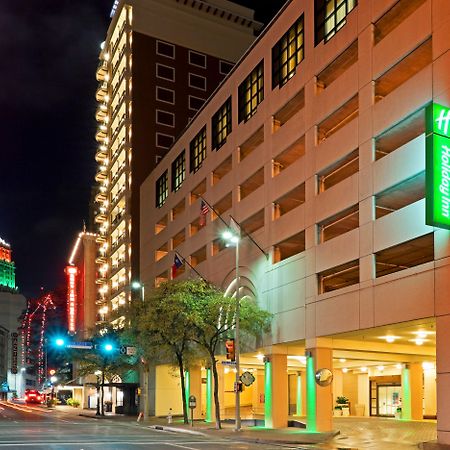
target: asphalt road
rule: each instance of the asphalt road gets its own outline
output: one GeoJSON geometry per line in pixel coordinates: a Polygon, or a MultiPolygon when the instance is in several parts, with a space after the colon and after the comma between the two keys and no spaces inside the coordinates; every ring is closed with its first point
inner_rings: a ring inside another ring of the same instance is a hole
{"type": "Polygon", "coordinates": [[[236,441],[185,434],[153,430],[144,425],[133,422],[120,422],[106,419],[102,420],[58,414],[53,411],[25,405],[11,405],[0,401],[0,450],[12,450],[16,449],[33,450],[136,450],[144,449],[155,450],[174,450],[178,449],[199,450],[279,450],[281,446],[241,443],[236,441]]]}

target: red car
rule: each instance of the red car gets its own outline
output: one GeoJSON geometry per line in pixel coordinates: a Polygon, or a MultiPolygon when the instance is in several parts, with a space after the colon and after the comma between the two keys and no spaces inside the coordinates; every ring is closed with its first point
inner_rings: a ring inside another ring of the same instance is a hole
{"type": "Polygon", "coordinates": [[[37,390],[27,389],[25,392],[25,402],[28,403],[42,403],[45,399],[43,394],[42,394],[37,390]]]}

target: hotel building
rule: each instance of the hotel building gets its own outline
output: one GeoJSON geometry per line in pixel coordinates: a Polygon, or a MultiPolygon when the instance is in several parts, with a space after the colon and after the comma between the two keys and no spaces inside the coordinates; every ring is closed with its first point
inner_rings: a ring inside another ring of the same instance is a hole
{"type": "Polygon", "coordinates": [[[157,165],[179,134],[254,39],[254,33],[262,25],[253,20],[253,11],[225,0],[196,1],[164,0],[122,0],[114,2],[111,22],[100,55],[96,76],[99,83],[96,93],[98,104],[96,115],[98,126],[95,137],[98,143],[95,158],[99,165],[95,178],[99,185],[96,201],[100,205],[94,221],[98,224],[100,252],[97,258],[99,294],[97,301],[98,313],[97,321],[120,322],[122,316],[118,308],[131,299],[131,281],[139,281],[139,189],[143,180],[157,165]]]}
{"type": "MultiPolygon", "coordinates": [[[[262,308],[273,313],[272,328],[261,347],[241,355],[241,366],[255,375],[256,381],[242,393],[243,410],[264,415],[266,427],[286,427],[289,414],[305,415],[308,431],[330,431],[333,427],[333,411],[338,395],[349,398],[351,415],[394,416],[401,411],[403,419],[437,418],[437,435],[440,443],[450,443],[450,304],[449,300],[450,252],[448,215],[449,159],[447,142],[450,118],[450,43],[447,34],[450,17],[450,2],[440,0],[290,0],[258,38],[141,186],[141,223],[140,278],[151,286],[170,278],[175,252],[205,277],[233,295],[235,283],[235,250],[226,247],[220,236],[232,216],[265,252],[261,252],[245,235],[239,243],[240,297],[255,297],[262,308]],[[315,382],[322,368],[333,373],[333,382],[323,387],[315,382]],[[205,226],[199,221],[202,198],[209,206],[205,226]]],[[[176,384],[167,374],[167,366],[155,368],[155,414],[165,414],[169,407],[180,409],[176,384]]],[[[201,398],[202,412],[206,414],[208,370],[200,366],[190,369],[190,391],[201,398]]],[[[220,366],[221,404],[225,411],[234,404],[233,374],[220,366]]],[[[187,264],[177,272],[182,276],[195,276],[187,264]]]]}

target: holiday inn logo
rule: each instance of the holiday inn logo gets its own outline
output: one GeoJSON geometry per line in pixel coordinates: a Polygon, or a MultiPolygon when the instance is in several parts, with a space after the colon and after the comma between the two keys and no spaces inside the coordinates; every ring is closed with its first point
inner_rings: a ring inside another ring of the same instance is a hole
{"type": "Polygon", "coordinates": [[[426,121],[427,125],[426,134],[426,224],[441,228],[450,229],[450,108],[436,104],[432,104],[427,107],[426,114],[426,121]]]}

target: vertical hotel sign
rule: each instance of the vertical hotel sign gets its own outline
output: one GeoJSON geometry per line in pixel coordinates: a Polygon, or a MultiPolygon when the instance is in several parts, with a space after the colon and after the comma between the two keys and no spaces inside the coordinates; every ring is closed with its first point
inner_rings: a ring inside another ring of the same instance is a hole
{"type": "Polygon", "coordinates": [[[450,229],[450,108],[433,103],[427,107],[426,112],[426,224],[437,227],[446,229],[450,229]]]}
{"type": "Polygon", "coordinates": [[[64,269],[67,276],[67,300],[68,322],[68,329],[69,333],[76,333],[76,321],[77,293],[77,285],[76,280],[78,273],[77,267],[73,266],[68,266],[64,269]]]}

